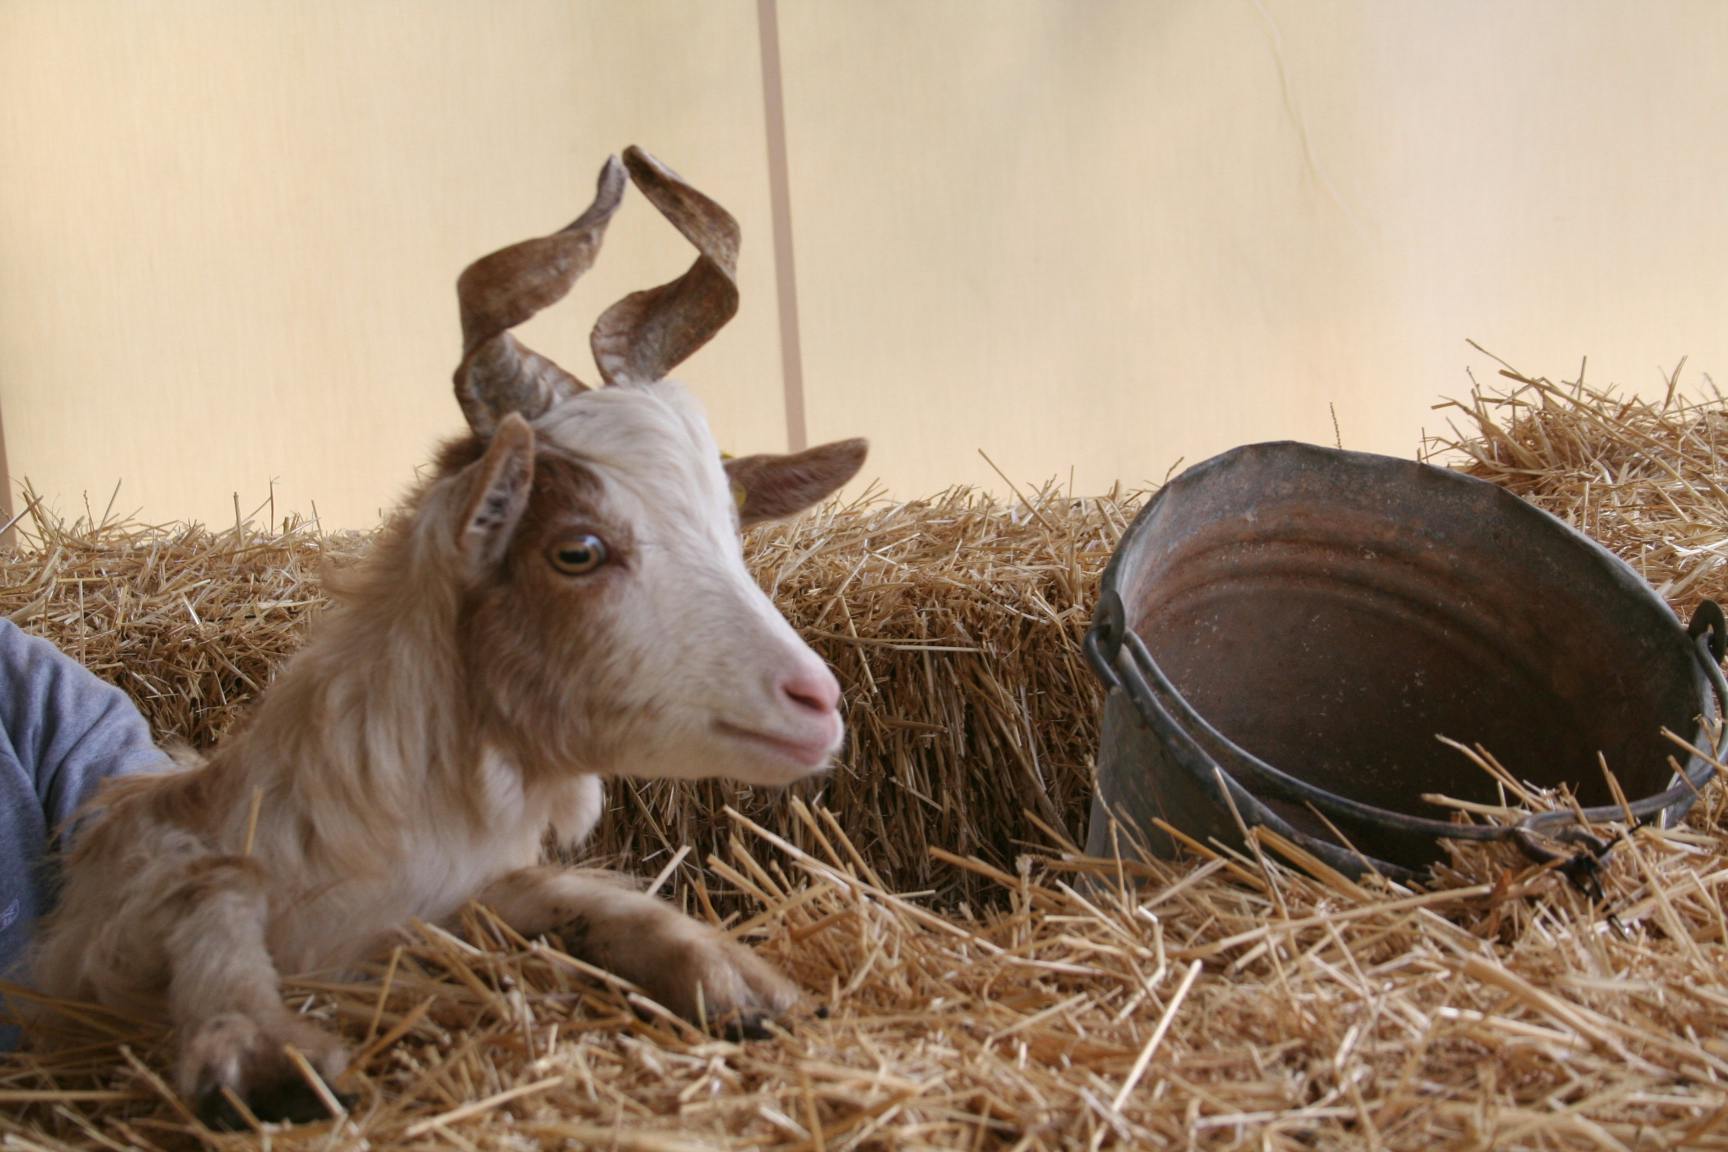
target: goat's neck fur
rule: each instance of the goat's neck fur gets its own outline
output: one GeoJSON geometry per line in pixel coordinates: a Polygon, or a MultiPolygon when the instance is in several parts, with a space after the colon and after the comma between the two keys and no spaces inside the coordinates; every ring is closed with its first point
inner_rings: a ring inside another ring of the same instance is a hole
{"type": "Polygon", "coordinates": [[[456,640],[462,593],[455,552],[441,505],[452,498],[450,483],[435,481],[383,535],[367,559],[334,580],[337,599],[264,697],[249,724],[218,748],[205,769],[235,801],[223,806],[228,824],[217,833],[233,852],[247,848],[276,874],[296,877],[308,921],[300,931],[289,917],[277,945],[312,966],[349,957],[312,955],[310,939],[334,940],[326,922],[384,904],[428,919],[446,915],[476,887],[498,874],[533,863],[548,823],[572,840],[586,834],[597,815],[597,780],[578,776],[532,785],[500,753],[483,745],[472,719],[474,693],[456,640]]]}
{"type": "Polygon", "coordinates": [[[340,580],[339,600],[314,627],[307,646],[295,656],[261,702],[249,726],[218,751],[216,765],[244,764],[255,785],[270,789],[272,801],[292,797],[308,809],[401,814],[429,798],[461,812],[455,801],[464,769],[478,754],[463,723],[461,671],[452,648],[456,607],[449,582],[423,571],[415,553],[434,552],[423,539],[425,523],[411,519],[397,524],[359,569],[340,580]]]}

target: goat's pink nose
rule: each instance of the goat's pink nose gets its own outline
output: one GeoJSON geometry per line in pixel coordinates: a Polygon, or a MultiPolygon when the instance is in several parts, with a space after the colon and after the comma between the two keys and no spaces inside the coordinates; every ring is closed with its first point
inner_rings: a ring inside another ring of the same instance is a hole
{"type": "Polygon", "coordinates": [[[782,680],[780,685],[781,691],[786,698],[799,707],[824,714],[834,711],[839,703],[840,687],[835,677],[825,666],[818,664],[802,669],[782,680]]]}

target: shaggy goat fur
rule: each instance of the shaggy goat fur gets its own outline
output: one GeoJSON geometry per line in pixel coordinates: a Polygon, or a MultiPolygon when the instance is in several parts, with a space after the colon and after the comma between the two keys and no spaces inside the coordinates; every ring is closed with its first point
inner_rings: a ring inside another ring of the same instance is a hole
{"type": "Polygon", "coordinates": [[[731,315],[731,218],[645,154],[631,150],[630,175],[703,252],[685,279],[628,298],[601,319],[616,386],[593,391],[517,344],[505,329],[561,295],[592,258],[624,186],[616,160],[604,169],[595,206],[565,232],[505,250],[471,267],[461,281],[467,350],[456,383],[474,434],[451,445],[364,562],[342,580],[336,602],[242,728],[199,765],[113,783],[79,835],[63,903],[44,931],[36,971],[44,992],[172,1019],[180,1037],[178,1085],[212,1120],[315,1115],[322,1107],[293,1064],[290,1045],[327,1078],[339,1077],[347,1057],[338,1041],[285,1010],[277,973],[339,968],[379,952],[409,920],[446,921],[477,899],[524,935],[557,934],[572,953],[624,977],[682,1016],[750,1029],[794,1005],[796,987],[743,946],[611,876],[540,864],[544,833],[578,845],[600,818],[602,776],[727,777],[778,785],[821,770],[841,740],[837,683],[747,574],[738,537],[739,523],[803,509],[851,478],[864,459],[861,441],[724,464],[696,400],[662,375],[731,315]]]}

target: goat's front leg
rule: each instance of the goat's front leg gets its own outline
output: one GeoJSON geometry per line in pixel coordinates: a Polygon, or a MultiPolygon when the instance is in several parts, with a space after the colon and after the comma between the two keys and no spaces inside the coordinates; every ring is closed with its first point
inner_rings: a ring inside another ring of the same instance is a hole
{"type": "Polygon", "coordinates": [[[722,932],[688,917],[661,900],[634,889],[622,876],[540,865],[515,871],[490,884],[477,898],[523,936],[557,935],[571,954],[638,985],[660,1003],[691,1022],[706,1021],[747,1037],[763,1036],[765,1021],[783,1016],[799,1000],[798,988],[774,967],[722,932]]]}
{"type": "Polygon", "coordinates": [[[242,1128],[242,1118],[222,1090],[230,1090],[259,1120],[311,1121],[328,1117],[328,1109],[285,1050],[292,1044],[326,1080],[339,1075],[346,1065],[347,1054],[338,1039],[288,1011],[281,998],[278,975],[265,943],[268,902],[265,875],[256,861],[238,856],[200,859],[160,905],[170,918],[166,938],[170,974],[169,1003],[179,1042],[177,1086],[207,1124],[221,1128],[242,1128]]]}

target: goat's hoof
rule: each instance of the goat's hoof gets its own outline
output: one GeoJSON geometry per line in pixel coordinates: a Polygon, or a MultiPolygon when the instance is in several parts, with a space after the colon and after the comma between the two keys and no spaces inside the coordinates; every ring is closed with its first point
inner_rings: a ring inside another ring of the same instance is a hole
{"type": "Polygon", "coordinates": [[[776,968],[747,947],[717,932],[710,932],[688,944],[683,964],[670,966],[685,981],[682,987],[663,990],[662,1001],[693,1022],[705,1018],[719,1034],[734,1040],[766,1039],[773,1035],[768,1025],[780,1022],[797,1003],[801,994],[796,985],[776,968]]]}
{"type": "MultiPolygon", "coordinates": [[[[238,1013],[218,1015],[204,1022],[186,1043],[181,1055],[180,1088],[193,1102],[198,1119],[212,1129],[234,1131],[250,1127],[246,1112],[260,1122],[308,1123],[332,1118],[323,1094],[308,1083],[298,1064],[287,1057],[287,1045],[298,1050],[326,1082],[340,1074],[346,1065],[347,1053],[338,1040],[307,1022],[291,1018],[265,1024],[238,1013]],[[237,1098],[246,1111],[234,1106],[237,1098]]],[[[357,1098],[331,1092],[344,1109],[357,1098]]]]}
{"type": "MultiPolygon", "coordinates": [[[[260,1122],[305,1124],[331,1119],[332,1114],[322,1097],[296,1073],[292,1078],[254,1086],[243,1102],[253,1118],[260,1122]]],[[[207,1091],[197,1099],[195,1107],[197,1118],[208,1128],[219,1132],[245,1131],[252,1127],[246,1116],[233,1104],[231,1096],[217,1087],[207,1091]]],[[[331,1094],[345,1110],[358,1102],[358,1095],[337,1092],[331,1094]]]]}
{"type": "MultiPolygon", "coordinates": [[[[736,1016],[720,1022],[720,1035],[733,1042],[770,1039],[773,1033],[769,1026],[774,1021],[772,1017],[761,1014],[743,1016],[736,1016]]],[[[789,1026],[782,1021],[780,1026],[789,1031],[789,1026]]]]}
{"type": "MultiPolygon", "coordinates": [[[[761,1040],[771,1038],[776,1031],[792,1034],[796,1031],[793,1015],[754,1014],[725,1020],[720,1023],[720,1035],[731,1041],[761,1040]]],[[[806,1015],[817,1020],[828,1020],[831,1015],[830,1006],[821,1003],[807,1013],[798,1013],[799,1017],[806,1015]]]]}

